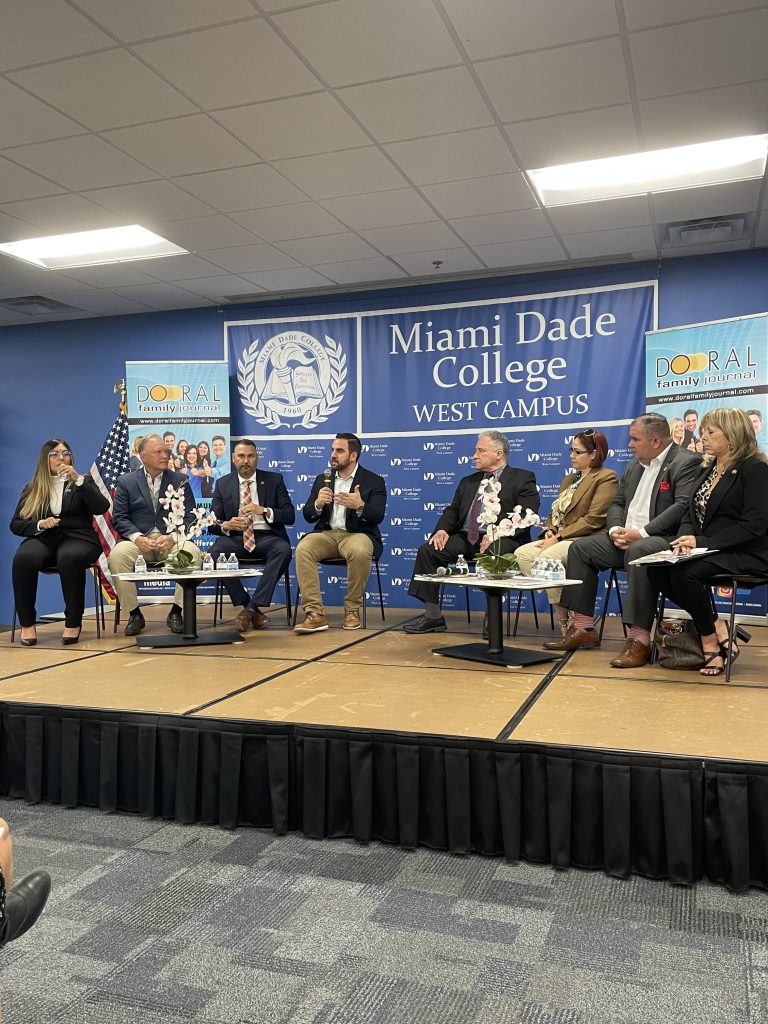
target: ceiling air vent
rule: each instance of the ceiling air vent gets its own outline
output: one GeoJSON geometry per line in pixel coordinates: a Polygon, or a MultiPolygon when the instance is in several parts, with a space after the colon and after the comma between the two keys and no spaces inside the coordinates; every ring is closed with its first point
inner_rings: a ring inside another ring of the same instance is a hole
{"type": "Polygon", "coordinates": [[[667,223],[660,225],[661,239],[661,247],[666,249],[681,246],[719,244],[751,238],[754,216],[754,212],[667,223]]]}
{"type": "Polygon", "coordinates": [[[32,316],[43,316],[54,313],[83,312],[80,308],[46,297],[38,295],[27,295],[0,299],[0,308],[32,316]]]}

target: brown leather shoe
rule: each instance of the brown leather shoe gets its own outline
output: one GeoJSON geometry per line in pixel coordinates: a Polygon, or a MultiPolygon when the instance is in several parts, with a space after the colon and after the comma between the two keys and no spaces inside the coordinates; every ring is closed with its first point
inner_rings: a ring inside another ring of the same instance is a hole
{"type": "Polygon", "coordinates": [[[566,631],[562,638],[558,640],[548,641],[543,644],[544,649],[555,651],[569,651],[581,648],[595,648],[600,646],[600,639],[598,634],[595,629],[581,630],[571,625],[566,631]]]}
{"type": "Polygon", "coordinates": [[[361,622],[359,612],[352,610],[345,610],[345,616],[343,626],[342,628],[346,630],[355,630],[361,628],[361,622]]]}
{"type": "Polygon", "coordinates": [[[267,625],[268,621],[267,616],[258,609],[254,609],[244,606],[234,620],[238,630],[243,633],[247,632],[251,629],[258,630],[262,629],[267,625]]]}
{"type": "Polygon", "coordinates": [[[611,666],[617,668],[636,668],[645,665],[649,659],[650,655],[650,646],[633,639],[628,639],[619,655],[610,661],[611,666]]]}
{"type": "Polygon", "coordinates": [[[308,612],[303,623],[299,624],[294,627],[294,632],[300,634],[305,634],[328,630],[329,626],[325,617],[322,613],[308,612]]]}

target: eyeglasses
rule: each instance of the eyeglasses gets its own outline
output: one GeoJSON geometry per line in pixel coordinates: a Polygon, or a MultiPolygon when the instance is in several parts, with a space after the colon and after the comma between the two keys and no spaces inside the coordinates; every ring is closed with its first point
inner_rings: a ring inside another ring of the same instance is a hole
{"type": "Polygon", "coordinates": [[[585,450],[575,449],[576,448],[571,448],[570,450],[571,454],[576,455],[582,455],[591,454],[591,453],[585,450]]]}
{"type": "Polygon", "coordinates": [[[49,458],[56,458],[60,459],[72,457],[72,452],[67,450],[63,451],[58,451],[54,450],[49,453],[49,458]]]}

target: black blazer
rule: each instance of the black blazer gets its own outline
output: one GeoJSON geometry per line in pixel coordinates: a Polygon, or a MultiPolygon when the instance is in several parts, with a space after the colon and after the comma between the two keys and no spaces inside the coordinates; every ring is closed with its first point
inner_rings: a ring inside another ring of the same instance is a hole
{"type": "MultiPolygon", "coordinates": [[[[268,524],[272,532],[288,540],[286,525],[292,525],[295,521],[295,509],[286,488],[281,474],[257,470],[255,476],[260,504],[273,510],[273,521],[268,524]]],[[[210,534],[222,534],[220,523],[238,516],[241,500],[239,477],[237,472],[232,472],[217,480],[212,499],[212,510],[216,516],[218,522],[207,529],[210,534]]],[[[229,536],[242,536],[242,531],[232,530],[229,536]]]]}
{"type": "MultiPolygon", "coordinates": [[[[44,531],[47,537],[56,537],[62,539],[67,537],[80,539],[99,545],[100,541],[92,523],[92,516],[104,514],[110,507],[110,501],[100,490],[90,475],[85,475],[81,486],[68,485],[64,488],[59,526],[44,531]]],[[[10,524],[10,529],[14,534],[28,538],[38,535],[37,523],[53,514],[49,508],[34,519],[22,518],[20,512],[29,484],[23,490],[10,524]]]]}
{"type": "MultiPolygon", "coordinates": [[[[361,515],[350,509],[346,510],[346,527],[348,532],[362,532],[369,536],[373,544],[373,553],[375,558],[379,559],[384,549],[379,528],[385,514],[387,495],[385,481],[380,475],[366,469],[358,464],[353,483],[353,489],[358,486],[365,506],[361,515]]],[[[315,500],[319,491],[324,485],[325,474],[319,474],[313,483],[311,491],[303,510],[304,518],[310,523],[314,523],[314,531],[321,531],[331,529],[330,522],[332,504],[326,504],[319,514],[315,507],[315,500]]]]}
{"type": "Polygon", "coordinates": [[[695,514],[693,496],[710,471],[711,466],[703,468],[694,482],[691,498],[678,535],[695,535],[697,546],[712,548],[729,555],[730,571],[737,572],[757,571],[755,557],[763,566],[763,571],[768,570],[768,464],[752,457],[735,464],[725,472],[710,495],[703,523],[700,527],[695,514]]]}
{"type": "MultiPolygon", "coordinates": [[[[525,513],[526,508],[538,513],[540,505],[540,496],[536,486],[535,476],[532,472],[506,466],[500,475],[501,489],[498,496],[501,506],[501,518],[512,511],[515,506],[520,505],[525,513]]],[[[433,533],[443,530],[451,535],[461,531],[477,494],[480,483],[485,474],[481,472],[476,472],[461,479],[450,504],[443,511],[433,533]]],[[[530,541],[530,529],[524,529],[507,540],[511,542],[510,548],[515,548],[530,541]]]]}

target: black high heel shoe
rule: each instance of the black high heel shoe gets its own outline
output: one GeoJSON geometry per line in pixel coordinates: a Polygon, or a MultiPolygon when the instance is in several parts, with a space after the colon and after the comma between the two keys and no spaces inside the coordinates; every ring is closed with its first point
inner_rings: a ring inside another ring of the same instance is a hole
{"type": "Polygon", "coordinates": [[[66,645],[65,646],[77,644],[80,638],[81,628],[76,636],[62,636],[61,641],[62,645],[66,645]]]}
{"type": "Polygon", "coordinates": [[[25,647],[34,647],[37,643],[37,638],[36,636],[32,638],[20,638],[20,644],[25,647]]]}

